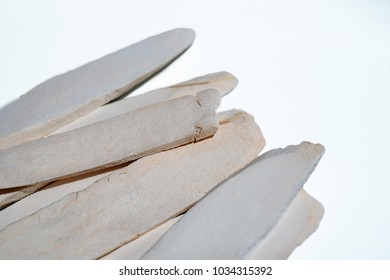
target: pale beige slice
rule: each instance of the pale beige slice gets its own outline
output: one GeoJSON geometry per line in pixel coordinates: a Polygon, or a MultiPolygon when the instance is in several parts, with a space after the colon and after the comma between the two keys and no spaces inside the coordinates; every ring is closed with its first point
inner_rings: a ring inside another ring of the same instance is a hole
{"type": "Polygon", "coordinates": [[[243,167],[259,154],[265,143],[259,128],[251,116],[241,111],[223,115],[230,118],[221,120],[221,126],[217,133],[211,138],[139,159],[127,167],[114,172],[81,191],[73,193],[37,212],[5,227],[0,233],[0,258],[7,259],[93,259],[98,258],[136,238],[184,211],[201,198],[218,183],[243,167]]]}
{"type": "MultiPolygon", "coordinates": [[[[238,80],[231,74],[227,72],[218,72],[195,78],[194,79],[164,88],[155,90],[139,95],[116,101],[117,102],[110,103],[102,107],[53,132],[52,134],[56,134],[69,131],[75,129],[100,121],[111,118],[130,111],[138,109],[142,107],[164,101],[170,99],[181,97],[187,95],[194,95],[198,92],[209,88],[213,88],[220,92],[222,96],[227,94],[234,89],[238,82],[238,80]]],[[[13,192],[8,192],[0,195],[0,208],[15,202],[35,192],[42,187],[42,184],[38,184],[23,188],[13,192]]]]}
{"type": "Polygon", "coordinates": [[[0,149],[17,145],[27,141],[40,138],[92,111],[104,104],[120,96],[167,65],[187,49],[193,42],[195,35],[192,30],[183,28],[171,30],[149,38],[70,71],[52,78],[40,84],[0,110],[0,149]]]}
{"type": "MultiPolygon", "coordinates": [[[[324,210],[321,204],[303,190],[302,189],[278,221],[276,225],[260,244],[251,250],[244,258],[247,259],[287,259],[296,247],[302,244],[318,227],[323,216],[324,210]]],[[[170,220],[158,227],[112,252],[111,252],[101,259],[114,260],[135,260],[140,258],[178,221],[183,215],[170,220]]]]}
{"type": "Polygon", "coordinates": [[[185,96],[145,107],[102,121],[84,127],[45,138],[32,141],[0,151],[0,189],[36,184],[85,173],[90,171],[102,169],[161,151],[166,150],[213,135],[218,130],[218,123],[215,112],[221,98],[218,92],[210,89],[201,92],[194,96],[185,96]]]}
{"type": "Polygon", "coordinates": [[[193,207],[141,258],[143,259],[244,259],[254,247],[259,245],[275,226],[280,218],[316,167],[324,152],[323,145],[304,142],[299,145],[270,151],[260,156],[245,168],[219,185],[193,207]]]}
{"type": "Polygon", "coordinates": [[[195,78],[175,85],[164,88],[157,89],[137,96],[133,96],[107,104],[67,125],[53,132],[53,134],[57,134],[75,129],[100,121],[117,116],[124,113],[167,100],[188,95],[195,95],[196,93],[210,88],[215,89],[224,96],[234,89],[238,82],[238,80],[231,74],[227,72],[218,72],[195,78]]]}
{"type": "Polygon", "coordinates": [[[285,212],[280,218],[276,225],[267,236],[244,257],[246,259],[265,259],[282,260],[287,259],[294,250],[300,245],[311,235],[316,231],[323,216],[324,212],[324,208],[319,202],[309,195],[303,190],[301,190],[290,205],[285,212]]]}

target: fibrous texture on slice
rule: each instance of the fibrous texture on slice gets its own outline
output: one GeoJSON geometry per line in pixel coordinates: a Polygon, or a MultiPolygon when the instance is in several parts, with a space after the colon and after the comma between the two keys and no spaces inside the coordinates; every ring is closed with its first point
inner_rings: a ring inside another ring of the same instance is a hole
{"type": "Polygon", "coordinates": [[[51,181],[105,168],[161,151],[166,150],[213,135],[218,130],[218,122],[215,111],[220,102],[220,94],[214,90],[205,90],[194,96],[185,96],[134,110],[116,117],[92,124],[84,127],[45,138],[32,141],[0,151],[0,189],[29,185],[51,181]]]}
{"type": "Polygon", "coordinates": [[[243,112],[236,111],[220,116],[221,125],[214,137],[208,139],[142,158],[121,169],[116,171],[92,184],[82,191],[70,194],[58,201],[24,218],[5,227],[0,233],[0,257],[10,259],[78,259],[83,258],[90,259],[99,258],[126,243],[188,209],[216,185],[247,164],[257,156],[265,144],[259,128],[251,116],[243,112]]]}

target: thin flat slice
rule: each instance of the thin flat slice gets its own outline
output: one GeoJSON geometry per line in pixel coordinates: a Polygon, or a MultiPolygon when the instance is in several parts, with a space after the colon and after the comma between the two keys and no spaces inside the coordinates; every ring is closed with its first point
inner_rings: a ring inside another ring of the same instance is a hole
{"type": "Polygon", "coordinates": [[[251,250],[255,246],[260,243],[274,227],[282,214],[300,190],[316,166],[324,152],[323,145],[304,142],[299,145],[271,151],[264,154],[252,162],[249,166],[218,186],[203,199],[186,213],[184,217],[177,223],[144,255],[141,259],[243,259],[251,250]]]}
{"type": "MultiPolygon", "coordinates": [[[[137,96],[135,96],[113,102],[101,107],[52,133],[53,134],[57,134],[69,131],[75,129],[97,122],[114,117],[139,108],[165,101],[166,100],[181,97],[187,95],[195,95],[196,93],[209,88],[213,88],[220,92],[222,96],[227,94],[234,89],[238,82],[238,80],[231,74],[227,72],[218,72],[195,78],[166,88],[154,90],[137,96]]],[[[19,200],[24,198],[42,188],[42,184],[38,184],[23,188],[18,189],[17,191],[0,194],[0,208],[4,207],[19,200]]],[[[35,209],[37,205],[33,208],[35,209]]]]}
{"type": "MultiPolygon", "coordinates": [[[[294,249],[305,241],[318,227],[319,223],[323,216],[324,210],[321,204],[303,190],[301,190],[282,216],[276,225],[258,246],[250,250],[250,253],[245,256],[245,259],[287,259],[294,249]]],[[[101,259],[114,260],[135,260],[141,258],[158,240],[164,234],[184,215],[180,216],[170,220],[131,242],[106,255],[101,259]]]]}
{"type": "Polygon", "coordinates": [[[81,191],[73,193],[35,213],[5,227],[0,233],[0,259],[96,259],[127,243],[186,210],[205,195],[209,190],[254,159],[265,145],[262,135],[252,116],[242,112],[231,112],[221,116],[221,125],[214,137],[139,159],[128,166],[105,177],[81,191]]]}
{"type": "Polygon", "coordinates": [[[75,129],[100,121],[114,117],[124,113],[167,100],[188,95],[194,95],[198,92],[211,88],[215,89],[224,96],[234,89],[238,82],[238,81],[232,74],[225,72],[218,72],[191,79],[191,80],[167,87],[155,90],[136,96],[131,96],[131,97],[107,104],[67,125],[53,132],[53,134],[57,134],[75,129]]]}
{"type": "Polygon", "coordinates": [[[324,212],[324,208],[319,202],[309,195],[302,189],[281,217],[276,225],[266,237],[253,248],[250,251],[244,258],[247,259],[276,259],[280,260],[287,259],[293,251],[307,239],[311,235],[316,231],[323,216],[324,212]]]}
{"type": "Polygon", "coordinates": [[[73,70],[52,78],[40,84],[16,100],[0,109],[0,149],[17,145],[27,141],[40,138],[90,112],[125,93],[166,66],[186,50],[193,42],[195,35],[191,29],[180,29],[172,30],[146,39],[142,41],[96,60],[73,70]]]}
{"type": "Polygon", "coordinates": [[[169,149],[214,135],[218,128],[218,122],[215,111],[220,102],[220,95],[217,91],[209,89],[201,92],[194,96],[185,96],[145,107],[99,122],[71,131],[32,141],[0,151],[0,189],[16,187],[46,182],[94,171],[123,163],[161,151],[169,149]]]}

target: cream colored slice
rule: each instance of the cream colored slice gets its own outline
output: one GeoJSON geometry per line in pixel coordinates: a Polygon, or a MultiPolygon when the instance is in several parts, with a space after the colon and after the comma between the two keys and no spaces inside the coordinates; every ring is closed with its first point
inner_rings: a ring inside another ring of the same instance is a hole
{"type": "Polygon", "coordinates": [[[324,212],[324,208],[319,202],[309,195],[303,190],[301,190],[282,216],[281,216],[276,225],[267,236],[244,257],[246,259],[267,259],[280,260],[287,259],[294,250],[299,246],[311,235],[316,231],[323,216],[324,212]]]}
{"type": "Polygon", "coordinates": [[[188,48],[193,42],[195,35],[191,29],[180,29],[171,30],[149,38],[70,71],[52,78],[40,84],[16,100],[0,109],[0,149],[11,147],[27,141],[40,138],[92,111],[104,104],[120,96],[170,63],[188,48]]]}
{"type": "Polygon", "coordinates": [[[265,143],[259,128],[254,121],[252,116],[242,112],[223,115],[232,117],[228,119],[221,119],[221,126],[217,133],[211,138],[139,159],[123,169],[118,170],[92,184],[84,190],[70,194],[58,201],[4,228],[0,233],[0,258],[5,259],[96,259],[118,248],[186,210],[203,196],[218,183],[243,167],[259,154],[265,143]]]}
{"type": "Polygon", "coordinates": [[[57,134],[75,129],[100,121],[114,117],[124,113],[167,100],[188,95],[194,95],[200,91],[212,88],[217,90],[223,96],[227,94],[234,89],[238,82],[238,81],[232,74],[225,72],[218,72],[191,79],[191,80],[167,87],[155,90],[136,96],[134,96],[113,102],[101,107],[94,111],[59,129],[52,133],[57,134]]]}
{"type": "MultiPolygon", "coordinates": [[[[251,250],[244,258],[247,259],[287,259],[296,247],[302,244],[318,227],[323,216],[324,210],[321,204],[303,190],[301,190],[288,208],[278,221],[276,225],[260,244],[251,250]]],[[[115,260],[135,260],[140,258],[179,220],[183,215],[170,220],[133,241],[104,256],[102,259],[115,260]]]]}
{"type": "MultiPolygon", "coordinates": [[[[227,72],[217,72],[189,80],[172,86],[151,91],[137,96],[131,97],[107,104],[67,125],[55,131],[51,134],[57,134],[69,131],[75,129],[97,122],[114,117],[127,112],[170,99],[181,97],[187,95],[194,95],[198,92],[209,88],[213,88],[220,92],[222,96],[227,94],[234,89],[238,82],[238,80],[231,74],[227,72]]],[[[38,185],[33,185],[16,191],[3,194],[0,194],[0,208],[17,201],[35,192],[43,186],[40,184],[38,185]]]]}
{"type": "Polygon", "coordinates": [[[280,218],[315,168],[324,152],[322,145],[305,142],[296,146],[290,146],[284,149],[273,150],[262,155],[251,163],[250,165],[219,185],[186,213],[182,219],[177,222],[141,259],[242,259],[271,232],[280,218]]]}
{"type": "Polygon", "coordinates": [[[200,92],[195,96],[185,96],[145,107],[99,122],[77,129],[26,143],[0,151],[0,189],[9,188],[46,182],[81,174],[96,170],[102,169],[161,151],[166,150],[211,136],[217,131],[218,127],[215,111],[220,102],[220,94],[212,89],[200,92]]]}

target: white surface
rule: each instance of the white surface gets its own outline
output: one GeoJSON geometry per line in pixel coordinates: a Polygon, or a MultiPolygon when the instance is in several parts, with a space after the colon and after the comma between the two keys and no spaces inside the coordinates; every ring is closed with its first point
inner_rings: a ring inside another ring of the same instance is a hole
{"type": "Polygon", "coordinates": [[[267,150],[307,140],[322,143],[326,148],[326,153],[305,188],[325,206],[325,215],[316,233],[292,254],[291,258],[318,259],[367,259],[390,258],[390,205],[390,174],[388,170],[390,154],[389,110],[390,98],[390,1],[379,0],[262,1],[243,0],[153,1],[23,1],[3,0],[0,5],[0,104],[4,104],[24,93],[42,81],[154,34],[177,27],[192,27],[197,34],[194,44],[186,53],[159,75],[136,91],[143,92],[186,80],[207,73],[223,70],[229,71],[240,79],[238,87],[223,100],[221,110],[237,107],[254,114],[268,143],[267,150]]]}

